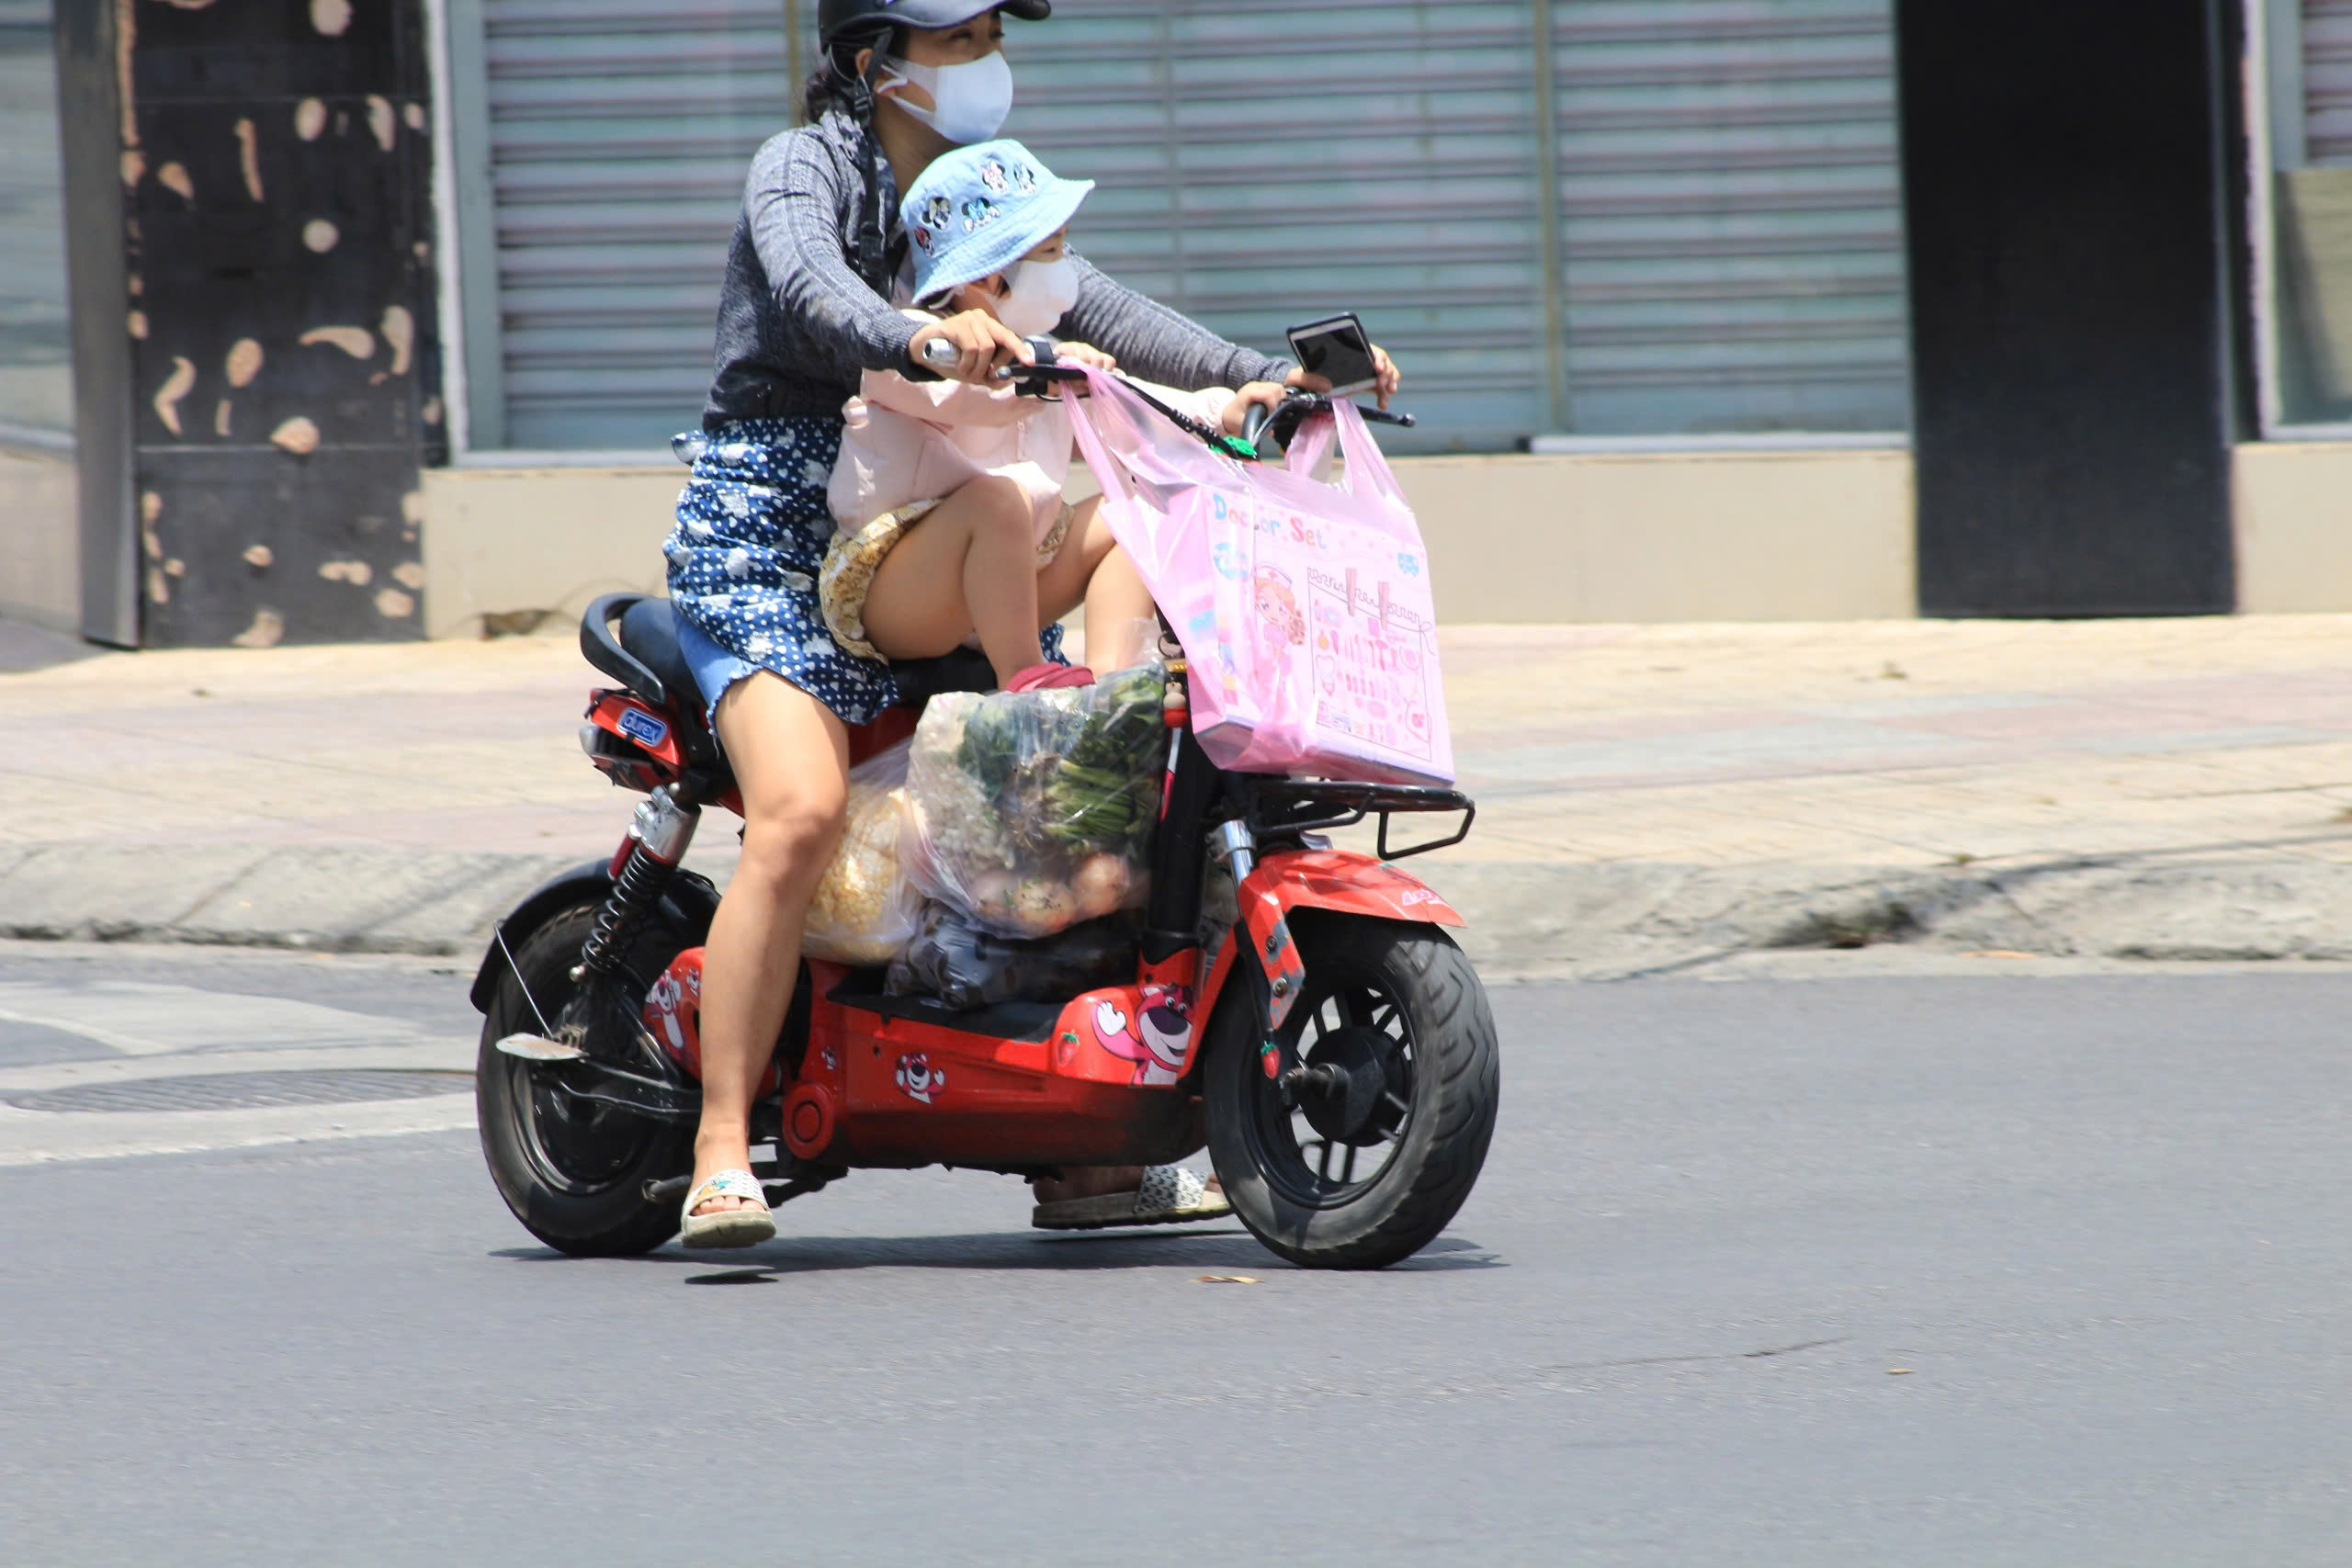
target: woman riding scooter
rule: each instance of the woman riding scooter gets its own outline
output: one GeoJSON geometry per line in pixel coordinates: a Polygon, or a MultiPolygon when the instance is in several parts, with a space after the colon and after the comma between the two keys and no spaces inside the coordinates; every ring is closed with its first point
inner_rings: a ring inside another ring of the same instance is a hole
{"type": "MultiPolygon", "coordinates": [[[[703,420],[702,447],[664,551],[690,660],[740,785],[747,824],[741,859],[707,936],[701,1009],[702,1110],[682,1236],[687,1247],[751,1246],[775,1232],[749,1159],[750,1111],[792,998],[806,908],[842,834],[847,789],[848,726],[870,721],[899,700],[889,665],[846,651],[825,626],[815,582],[833,530],[826,491],[842,433],[842,411],[868,368],[929,377],[925,349],[943,341],[956,353],[953,378],[985,385],[1001,367],[1034,357],[1021,338],[983,310],[917,326],[890,299],[904,260],[897,197],[945,149],[994,137],[1012,104],[1001,16],[1044,20],[1050,0],[822,0],[822,63],[808,85],[808,126],[773,139],[755,154],[728,259],[719,312],[714,387],[703,420]]],[[[1114,283],[1080,259],[1078,300],[1060,326],[1149,379],[1185,389],[1266,380],[1326,390],[1295,367],[1235,345],[1114,283]]],[[[1067,1182],[1038,1184],[1041,1207],[1133,1192],[1128,1223],[1214,1217],[1227,1207],[1195,1178],[1126,1168],[1073,1172],[1067,1182]]],[[[1045,629],[1045,652],[1059,659],[1059,629],[1045,629]]],[[[1397,381],[1383,358],[1383,394],[1397,381]]]]}

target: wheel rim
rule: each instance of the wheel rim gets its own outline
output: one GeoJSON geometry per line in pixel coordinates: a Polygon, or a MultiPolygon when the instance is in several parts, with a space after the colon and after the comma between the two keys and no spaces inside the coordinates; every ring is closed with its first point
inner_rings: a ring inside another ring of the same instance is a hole
{"type": "Polygon", "coordinates": [[[608,1190],[629,1177],[658,1131],[655,1123],[625,1111],[569,1093],[548,1070],[537,1070],[517,1060],[506,1064],[508,1101],[514,1109],[521,1147],[539,1179],[553,1190],[573,1196],[588,1196],[608,1190]]]}
{"type": "MultiPolygon", "coordinates": [[[[573,1197],[594,1197],[629,1180],[660,1132],[659,1124],[620,1108],[577,1095],[562,1085],[560,1068],[536,1067],[519,1059],[503,1058],[506,1077],[506,1098],[522,1151],[538,1179],[553,1190],[573,1197]]],[[[555,1012],[559,1037],[584,1043],[592,998],[574,987],[566,975],[564,1006],[555,1012]]],[[[617,1016],[633,1017],[642,1005],[641,986],[631,976],[612,981],[621,991],[607,999],[617,1016]]],[[[542,997],[555,987],[539,988],[542,997]]]]}
{"type": "Polygon", "coordinates": [[[1308,987],[1280,1033],[1283,1060],[1309,1069],[1329,1069],[1323,1082],[1286,1093],[1282,1084],[1251,1067],[1254,1106],[1244,1125],[1255,1165],[1270,1185],[1293,1204],[1322,1210],[1353,1201],[1387,1174],[1406,1144],[1418,1113],[1419,1053],[1409,1021],[1396,996],[1377,978],[1309,972],[1308,987]]]}

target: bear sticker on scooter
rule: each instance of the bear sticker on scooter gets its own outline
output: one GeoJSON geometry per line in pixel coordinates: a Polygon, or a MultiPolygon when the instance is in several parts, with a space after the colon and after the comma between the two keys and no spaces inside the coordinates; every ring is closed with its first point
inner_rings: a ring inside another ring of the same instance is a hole
{"type": "Polygon", "coordinates": [[[1097,1042],[1108,1054],[1136,1065],[1131,1083],[1137,1087],[1174,1085],[1180,1078],[1189,1052],[1192,1032],[1190,992],[1182,987],[1149,986],[1143,988],[1141,1010],[1134,1020],[1116,1003],[1102,1002],[1095,1009],[1094,1030],[1097,1042]]]}
{"type": "Polygon", "coordinates": [[[895,1080],[899,1089],[912,1099],[926,1105],[933,1104],[945,1088],[946,1076],[944,1070],[932,1067],[925,1054],[899,1056],[896,1066],[895,1080]]]}

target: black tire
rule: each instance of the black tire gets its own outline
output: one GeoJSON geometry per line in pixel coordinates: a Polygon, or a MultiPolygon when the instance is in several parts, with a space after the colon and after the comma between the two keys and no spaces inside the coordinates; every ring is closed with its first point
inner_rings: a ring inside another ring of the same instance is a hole
{"type": "Polygon", "coordinates": [[[1307,979],[1284,1031],[1285,1060],[1353,1063],[1352,1083],[1373,1083],[1370,1111],[1351,1111],[1343,1094],[1301,1095],[1293,1108],[1263,1069],[1263,979],[1243,987],[1241,975],[1218,1008],[1205,1055],[1203,1086],[1210,1151],[1224,1190],[1245,1225],[1273,1252],[1304,1268],[1384,1269],[1421,1250],[1451,1223],[1474,1186],[1491,1140],[1499,1102],[1499,1050],[1489,1003],[1475,970],[1455,944],[1438,928],[1304,911],[1292,921],[1307,979]],[[1384,1161],[1360,1182],[1353,1174],[1367,1151],[1384,1161]],[[1325,1120],[1303,1130],[1319,1134],[1335,1126],[1341,1135],[1301,1140],[1302,1124],[1317,1114],[1325,1120]],[[1329,1168],[1340,1148],[1347,1149],[1344,1172],[1335,1180],[1329,1168]]]}
{"type": "MultiPolygon", "coordinates": [[[[486,1017],[477,1065],[477,1123],[486,1162],[503,1198],[530,1234],[561,1252],[582,1257],[636,1256],[654,1250],[678,1233],[677,1206],[646,1201],[643,1184],[692,1173],[693,1129],[562,1097],[548,1089],[544,1074],[495,1050],[495,1042],[512,1033],[544,1032],[532,1000],[554,1021],[577,990],[570,976],[594,921],[595,906],[582,906],[548,921],[514,953],[515,966],[503,976],[486,1017]]],[[[632,1012],[684,942],[655,931],[637,941],[619,982],[629,991],[632,1012]]]]}

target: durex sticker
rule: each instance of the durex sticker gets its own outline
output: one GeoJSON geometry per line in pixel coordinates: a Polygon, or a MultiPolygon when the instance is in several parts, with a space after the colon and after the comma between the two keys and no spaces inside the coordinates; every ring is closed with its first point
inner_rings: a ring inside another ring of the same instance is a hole
{"type": "Polygon", "coordinates": [[[667,739],[669,726],[637,708],[623,708],[618,719],[618,726],[623,734],[648,749],[658,748],[667,739]]]}

